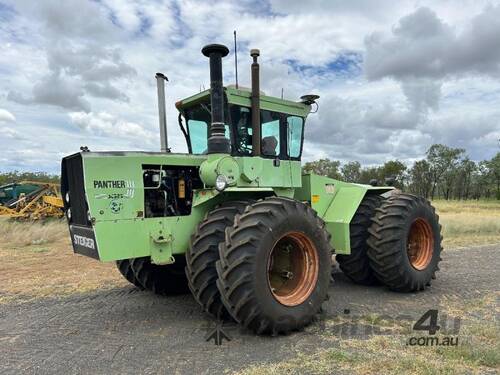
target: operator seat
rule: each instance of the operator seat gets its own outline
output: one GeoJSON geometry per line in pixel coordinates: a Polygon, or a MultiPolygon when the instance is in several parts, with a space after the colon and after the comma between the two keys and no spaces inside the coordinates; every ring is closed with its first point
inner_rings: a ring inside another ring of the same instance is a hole
{"type": "Polygon", "coordinates": [[[262,139],[262,152],[264,155],[271,156],[275,156],[277,155],[276,150],[278,144],[278,140],[273,136],[268,136],[263,138],[262,139]]]}

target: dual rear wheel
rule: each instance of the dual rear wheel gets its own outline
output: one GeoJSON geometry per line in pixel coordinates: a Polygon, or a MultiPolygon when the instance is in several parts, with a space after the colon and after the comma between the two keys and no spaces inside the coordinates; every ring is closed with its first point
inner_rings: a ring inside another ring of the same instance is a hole
{"type": "Polygon", "coordinates": [[[369,195],[364,198],[350,224],[351,238],[351,255],[337,255],[337,260],[342,271],[354,282],[365,285],[369,285],[381,283],[387,286],[392,290],[403,292],[412,292],[425,289],[430,283],[439,268],[438,264],[441,259],[441,227],[439,223],[439,218],[434,209],[426,199],[414,195],[402,193],[396,193],[385,199],[379,196],[369,195]]]}
{"type": "Polygon", "coordinates": [[[190,288],[194,297],[206,312],[217,318],[231,318],[246,327],[260,334],[277,334],[299,329],[308,323],[318,311],[328,292],[331,252],[329,238],[322,221],[311,208],[304,204],[290,199],[272,197],[257,202],[251,201],[227,202],[211,211],[199,225],[191,241],[191,245],[186,255],[187,263],[186,272],[190,288]]]}

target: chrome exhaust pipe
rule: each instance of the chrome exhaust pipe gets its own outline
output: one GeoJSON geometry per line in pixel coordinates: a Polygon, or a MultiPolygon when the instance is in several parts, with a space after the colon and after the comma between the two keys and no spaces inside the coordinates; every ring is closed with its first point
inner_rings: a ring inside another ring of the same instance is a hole
{"type": "Polygon", "coordinates": [[[170,152],[168,146],[167,125],[166,116],[165,93],[164,82],[169,80],[164,74],[160,73],[156,73],[155,77],[157,81],[158,102],[159,116],[160,137],[161,147],[161,152],[170,152]]]}

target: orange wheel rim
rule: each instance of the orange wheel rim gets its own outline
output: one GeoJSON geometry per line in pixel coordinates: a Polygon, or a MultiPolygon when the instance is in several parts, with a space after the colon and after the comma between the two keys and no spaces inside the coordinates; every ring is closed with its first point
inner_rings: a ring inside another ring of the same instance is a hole
{"type": "Polygon", "coordinates": [[[316,248],[310,239],[302,232],[293,231],[286,234],[279,239],[273,247],[269,256],[267,269],[268,279],[268,284],[273,295],[277,301],[286,306],[295,306],[304,302],[311,294],[317,282],[319,269],[319,262],[316,248]]]}
{"type": "Polygon", "coordinates": [[[411,225],[408,237],[407,250],[408,257],[412,266],[418,270],[423,270],[428,266],[432,258],[434,246],[434,238],[432,228],[426,219],[422,218],[417,218],[411,225]]]}

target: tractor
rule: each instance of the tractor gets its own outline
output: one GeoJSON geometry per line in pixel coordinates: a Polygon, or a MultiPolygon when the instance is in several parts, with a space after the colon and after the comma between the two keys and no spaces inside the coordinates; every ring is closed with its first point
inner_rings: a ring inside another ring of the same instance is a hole
{"type": "Polygon", "coordinates": [[[398,191],[392,187],[348,183],[312,173],[302,173],[301,162],[306,118],[319,97],[315,95],[304,95],[299,102],[268,96],[260,91],[258,49],[251,50],[251,89],[223,85],[222,60],[230,51],[223,44],[209,44],[201,50],[209,60],[210,88],[177,102],[178,123],[186,141],[188,153],[173,153],[168,146],[164,92],[165,75],[157,73],[161,152],[90,152],[87,147],[62,159],[61,190],[74,252],[106,262],[113,261],[123,276],[138,288],[162,295],[172,295],[190,292],[203,310],[218,320],[231,319],[257,334],[284,334],[301,329],[311,322],[328,296],[334,254],[342,271],[354,282],[366,285],[378,283],[398,292],[415,292],[425,289],[435,277],[441,253],[441,228],[435,210],[426,199],[398,191]]]}

